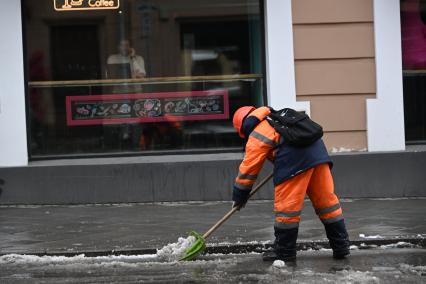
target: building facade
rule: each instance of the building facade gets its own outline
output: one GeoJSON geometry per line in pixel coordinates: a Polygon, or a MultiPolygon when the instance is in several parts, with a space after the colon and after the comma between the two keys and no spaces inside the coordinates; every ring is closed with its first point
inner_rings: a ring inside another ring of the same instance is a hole
{"type": "MultiPolygon", "coordinates": [[[[143,167],[171,165],[175,172],[167,170],[172,179],[200,174],[219,180],[206,187],[229,186],[241,155],[242,143],[232,128],[232,115],[237,108],[244,105],[269,105],[275,108],[291,107],[308,113],[325,128],[325,144],[332,153],[351,152],[346,156],[338,155],[337,159],[373,157],[382,152],[401,154],[408,142],[421,143],[426,140],[426,103],[422,96],[422,38],[415,32],[423,29],[423,2],[419,0],[275,0],[172,1],[140,0],[91,1],[79,0],[23,0],[5,2],[0,12],[0,32],[2,36],[0,76],[0,165],[10,190],[7,196],[7,185],[0,196],[0,203],[32,202],[21,187],[43,182],[53,176],[65,177],[51,171],[84,171],[83,178],[88,178],[93,186],[71,181],[79,174],[71,174],[60,182],[62,190],[79,191],[67,200],[73,202],[204,200],[226,199],[229,194],[217,190],[192,196],[182,191],[175,200],[169,192],[162,197],[140,197],[158,187],[166,188],[172,185],[161,184],[163,169],[144,177],[161,183],[143,183],[147,189],[124,198],[90,191],[99,181],[99,164],[110,172],[117,165],[119,179],[128,179],[127,192],[134,192],[140,181],[137,172],[143,167]],[[41,170],[40,179],[13,183],[13,169],[30,176],[41,170]],[[131,176],[119,175],[127,167],[133,168],[131,176]],[[192,168],[194,162],[202,163],[203,170],[192,168]]],[[[67,197],[54,197],[54,191],[38,186],[38,190],[48,197],[34,199],[35,203],[66,202],[67,197]]],[[[189,177],[180,187],[199,191],[189,177]]],[[[199,184],[205,185],[201,177],[194,177],[199,184]]]]}

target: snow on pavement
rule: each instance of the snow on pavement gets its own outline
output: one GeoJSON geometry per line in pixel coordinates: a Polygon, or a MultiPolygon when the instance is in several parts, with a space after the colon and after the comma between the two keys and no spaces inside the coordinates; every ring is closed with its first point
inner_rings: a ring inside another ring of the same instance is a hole
{"type": "Polygon", "coordinates": [[[157,255],[160,259],[168,261],[176,261],[182,258],[185,254],[188,248],[194,244],[196,240],[195,236],[190,236],[186,238],[179,237],[177,243],[171,243],[165,246],[161,249],[157,251],[157,255]]]}
{"type": "MultiPolygon", "coordinates": [[[[75,283],[84,280],[97,283],[148,282],[156,280],[166,282],[188,282],[192,281],[220,283],[227,282],[232,283],[247,282],[278,283],[288,281],[298,283],[420,283],[426,272],[426,267],[423,260],[426,256],[422,249],[394,249],[384,251],[379,248],[370,250],[355,250],[349,261],[337,261],[332,258],[330,252],[324,251],[300,251],[296,267],[290,262],[286,263],[278,261],[273,263],[262,262],[260,253],[227,255],[214,254],[202,256],[197,261],[183,262],[161,262],[156,254],[148,255],[86,257],[85,255],[78,255],[73,257],[55,256],[9,255],[0,256],[0,283],[13,283],[17,280],[43,280],[47,279],[46,283],[58,283],[60,279],[67,280],[70,276],[75,283]]],[[[176,242],[174,248],[179,246],[176,242]]]]}
{"type": "Polygon", "coordinates": [[[5,264],[13,264],[18,265],[27,264],[42,265],[46,264],[59,265],[63,265],[79,263],[83,264],[96,263],[111,263],[116,264],[119,262],[127,263],[134,262],[143,262],[154,261],[159,260],[155,254],[141,255],[116,255],[105,256],[91,257],[87,257],[83,254],[78,255],[70,257],[68,256],[40,256],[32,255],[10,254],[0,256],[0,265],[5,264]]]}
{"type": "Polygon", "coordinates": [[[26,264],[30,263],[35,264],[44,264],[42,263],[57,264],[84,263],[93,262],[103,263],[107,262],[115,265],[121,262],[127,263],[132,262],[162,262],[166,261],[170,262],[177,261],[183,257],[186,251],[195,241],[195,237],[191,236],[187,238],[179,238],[178,242],[169,244],[158,250],[156,254],[132,255],[116,255],[92,257],[87,257],[83,254],[70,257],[66,256],[42,256],[18,254],[9,254],[0,256],[0,264],[26,264]]]}
{"type": "Polygon", "coordinates": [[[400,242],[388,244],[386,245],[380,245],[379,248],[382,249],[402,248],[413,248],[420,247],[422,246],[412,244],[407,242],[400,241],[400,242]]]}
{"type": "Polygon", "coordinates": [[[275,260],[272,265],[274,267],[278,268],[282,268],[286,266],[284,261],[282,260],[275,260]]]}
{"type": "Polygon", "coordinates": [[[360,239],[361,238],[370,239],[383,239],[383,236],[377,235],[371,235],[359,234],[360,239]]]}
{"type": "Polygon", "coordinates": [[[399,267],[401,270],[409,272],[418,274],[420,276],[426,276],[426,266],[415,266],[407,264],[401,263],[399,267]]]}

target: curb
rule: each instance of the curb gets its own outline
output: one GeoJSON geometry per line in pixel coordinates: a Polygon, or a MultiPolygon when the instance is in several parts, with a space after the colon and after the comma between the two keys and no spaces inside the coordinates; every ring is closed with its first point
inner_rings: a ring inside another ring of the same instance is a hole
{"type": "MultiPolygon", "coordinates": [[[[359,240],[351,241],[351,246],[355,246],[359,249],[373,249],[382,246],[390,246],[392,248],[404,248],[413,247],[426,248],[426,238],[393,238],[391,239],[359,240]]],[[[272,243],[266,243],[264,244],[238,244],[222,245],[210,246],[207,243],[206,254],[231,254],[256,253],[261,253],[272,249],[273,245],[272,243]]],[[[297,251],[317,250],[324,249],[330,249],[328,241],[302,241],[297,243],[297,251]]]]}
{"type": "MultiPolygon", "coordinates": [[[[21,253],[23,252],[0,252],[0,256],[11,254],[42,256],[60,256],[71,257],[83,254],[87,257],[130,255],[139,255],[156,254],[157,249],[148,248],[144,249],[120,250],[101,250],[64,252],[56,251],[37,251],[21,253]]],[[[357,247],[357,249],[373,249],[382,246],[389,246],[389,248],[408,248],[413,247],[426,248],[426,238],[422,237],[394,237],[396,238],[367,240],[357,240],[351,241],[351,245],[357,247]]],[[[205,251],[206,254],[234,254],[257,253],[261,253],[266,251],[272,249],[272,243],[258,243],[254,244],[250,243],[233,244],[207,244],[207,247],[205,251]]],[[[299,241],[297,244],[297,250],[301,251],[327,249],[330,248],[328,241],[320,240],[322,241],[299,241]]]]}

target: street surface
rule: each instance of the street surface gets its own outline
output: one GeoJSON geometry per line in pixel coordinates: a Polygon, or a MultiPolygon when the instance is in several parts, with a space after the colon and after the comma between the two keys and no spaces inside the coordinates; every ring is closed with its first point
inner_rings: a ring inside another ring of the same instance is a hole
{"type": "Polygon", "coordinates": [[[364,250],[353,250],[350,258],[346,260],[335,260],[330,257],[331,252],[327,250],[299,252],[296,265],[288,263],[283,267],[275,267],[270,263],[262,262],[260,254],[224,255],[207,255],[194,262],[181,262],[165,263],[157,262],[155,255],[100,257],[91,258],[79,256],[69,258],[59,257],[39,257],[15,255],[0,256],[0,283],[139,283],[144,282],[171,283],[282,283],[286,281],[290,283],[426,283],[426,249],[408,248],[400,249],[396,248],[386,249],[377,248],[364,250]]]}
{"type": "Polygon", "coordinates": [[[268,247],[273,239],[273,201],[259,201],[251,202],[221,227],[209,238],[207,251],[215,254],[204,255],[192,262],[165,262],[158,259],[154,252],[167,244],[176,242],[179,237],[186,237],[191,230],[203,233],[230,209],[231,202],[214,202],[143,204],[78,205],[70,206],[0,206],[0,283],[164,283],[293,283],[426,283],[426,252],[425,248],[426,226],[426,198],[387,199],[341,200],[350,238],[353,243],[350,259],[339,261],[333,259],[328,249],[323,226],[315,214],[310,202],[305,202],[299,233],[299,256],[296,264],[287,263],[283,268],[262,261],[259,252],[268,247]],[[231,252],[239,254],[223,254],[231,252]]]}
{"type": "MultiPolygon", "coordinates": [[[[186,237],[192,229],[202,234],[226,213],[231,209],[231,202],[198,202],[194,203],[132,204],[53,206],[0,206],[0,253],[72,252],[77,253],[98,250],[105,251],[120,250],[158,249],[169,243],[176,242],[179,237],[186,237]]],[[[426,198],[415,199],[383,199],[341,200],[350,240],[370,240],[374,236],[377,240],[398,237],[415,236],[426,234],[426,198]]],[[[249,201],[246,207],[221,226],[209,239],[208,243],[270,242],[274,239],[273,231],[274,217],[272,201],[249,201]]],[[[303,209],[298,241],[309,241],[326,240],[324,227],[315,214],[311,204],[307,200],[303,209]]]]}

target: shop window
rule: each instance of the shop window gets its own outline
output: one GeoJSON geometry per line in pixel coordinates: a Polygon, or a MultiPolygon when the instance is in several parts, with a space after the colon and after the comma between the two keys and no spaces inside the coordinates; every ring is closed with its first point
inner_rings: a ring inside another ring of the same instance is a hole
{"type": "Polygon", "coordinates": [[[401,3],[401,21],[402,43],[403,73],[404,102],[405,126],[406,140],[408,144],[415,143],[426,143],[426,0],[403,0],[401,3]]]}
{"type": "Polygon", "coordinates": [[[244,105],[265,105],[263,20],[261,0],[124,0],[116,1],[60,0],[23,0],[23,20],[26,57],[29,153],[32,159],[70,156],[176,153],[241,150],[242,142],[232,128],[232,115],[237,108],[244,105]]]}

